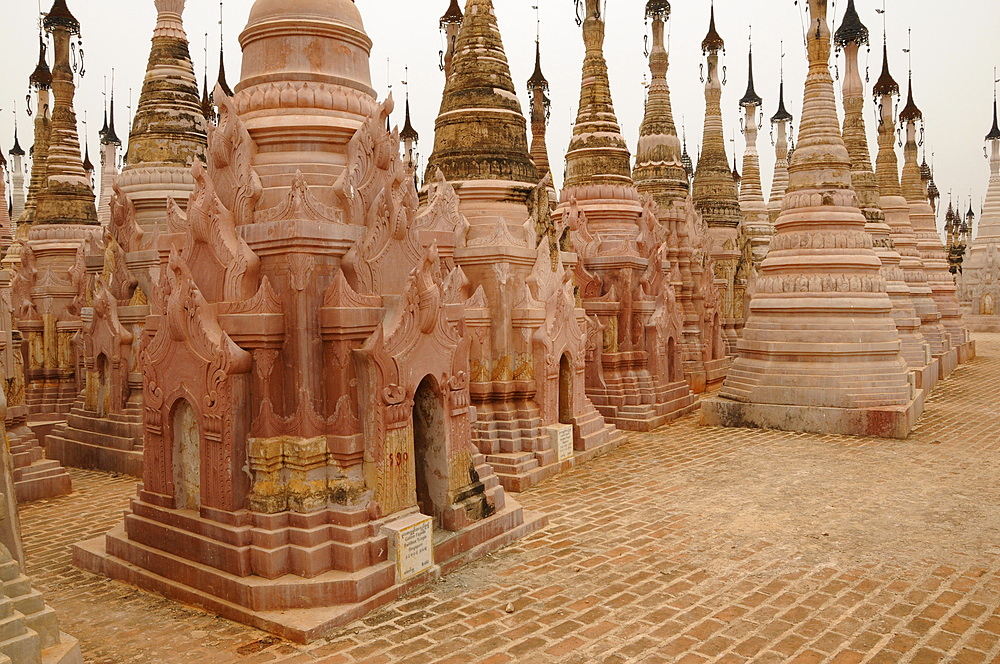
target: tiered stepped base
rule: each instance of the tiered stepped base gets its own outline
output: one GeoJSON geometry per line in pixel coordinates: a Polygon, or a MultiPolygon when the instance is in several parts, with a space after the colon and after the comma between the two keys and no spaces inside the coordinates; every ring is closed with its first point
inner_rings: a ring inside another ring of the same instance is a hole
{"type": "Polygon", "coordinates": [[[703,399],[701,409],[701,424],[705,426],[756,428],[813,433],[892,438],[906,438],[923,411],[925,396],[923,390],[916,390],[914,399],[906,406],[873,407],[869,408],[839,408],[748,403],[717,397],[703,399]]]}
{"type": "MultiPolygon", "coordinates": [[[[697,407],[696,398],[686,381],[669,384],[665,389],[657,391],[655,403],[623,403],[618,394],[603,394],[597,391],[587,392],[598,410],[607,422],[622,430],[640,432],[647,432],[657,429],[672,420],[694,411],[697,407]]],[[[641,400],[636,396],[635,401],[641,400]]]]}
{"type": "MultiPolygon", "coordinates": [[[[386,559],[386,537],[375,533],[368,551],[379,550],[371,564],[353,571],[329,571],[309,577],[287,574],[271,579],[258,576],[240,576],[195,562],[186,557],[141,543],[129,537],[123,523],[106,535],[74,546],[74,563],[79,567],[156,592],[183,603],[198,606],[226,618],[241,622],[303,644],[320,638],[333,629],[357,619],[376,608],[402,596],[416,586],[435,580],[455,567],[499,549],[543,527],[548,521],[544,515],[525,511],[508,497],[502,510],[457,532],[438,530],[434,536],[434,567],[404,582],[397,582],[394,563],[386,559]]],[[[183,547],[185,541],[203,539],[175,525],[191,519],[206,521],[193,512],[159,509],[162,518],[155,525],[157,532],[183,547]]],[[[135,513],[126,516],[130,532],[138,528],[135,513]]],[[[232,527],[212,522],[215,529],[228,530],[232,527]]],[[[234,555],[242,554],[241,547],[231,547],[234,555]]],[[[133,510],[142,504],[134,501],[133,510]]]]}
{"type": "Polygon", "coordinates": [[[0,548],[0,622],[0,663],[7,661],[13,664],[82,664],[83,660],[76,640],[60,632],[55,612],[45,604],[41,594],[31,586],[30,579],[23,574],[19,565],[5,549],[0,548]]]}
{"type": "Polygon", "coordinates": [[[574,454],[568,458],[559,459],[544,430],[536,408],[521,413],[500,411],[480,412],[474,427],[474,442],[498,478],[505,491],[521,492],[551,477],[614,449],[626,440],[626,435],[607,422],[589,402],[584,416],[571,418],[574,429],[574,454]]]}
{"type": "Polygon", "coordinates": [[[13,473],[16,502],[21,503],[67,495],[72,492],[72,481],[66,470],[57,460],[45,459],[44,450],[39,444],[32,430],[23,425],[8,432],[8,439],[14,467],[13,473]]]}
{"type": "Polygon", "coordinates": [[[706,373],[706,387],[708,391],[712,391],[721,387],[725,379],[732,360],[729,356],[715,360],[705,361],[706,373]]]}
{"type": "Polygon", "coordinates": [[[45,441],[48,457],[62,461],[62,465],[111,472],[138,477],[142,477],[142,416],[141,407],[130,404],[125,413],[101,416],[84,408],[79,400],[69,414],[66,422],[56,427],[45,441]]]}

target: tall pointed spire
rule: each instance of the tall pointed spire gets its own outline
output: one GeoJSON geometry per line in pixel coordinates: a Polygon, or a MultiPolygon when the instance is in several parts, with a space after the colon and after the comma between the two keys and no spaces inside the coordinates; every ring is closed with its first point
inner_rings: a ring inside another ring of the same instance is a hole
{"type": "Polygon", "coordinates": [[[588,184],[632,184],[630,153],[622,135],[614,109],[604,51],[605,25],[599,6],[599,0],[585,0],[586,13],[583,22],[583,33],[586,50],[583,68],[583,78],[576,121],[566,157],[565,189],[588,184]]]}
{"type": "Polygon", "coordinates": [[[840,28],[836,33],[835,42],[845,53],[846,67],[843,79],[843,97],[844,113],[843,136],[851,160],[852,184],[857,196],[857,203],[866,218],[866,228],[873,239],[874,249],[881,262],[881,274],[886,283],[886,290],[892,303],[891,313],[902,343],[902,355],[913,370],[927,365],[927,345],[920,331],[920,321],[911,301],[909,288],[904,280],[900,265],[902,258],[892,243],[890,227],[886,223],[886,217],[880,206],[880,196],[878,184],[872,165],[865,122],[865,90],[859,63],[860,48],[868,44],[869,32],[861,21],[851,0],[840,28]]]}
{"type": "Polygon", "coordinates": [[[97,217],[92,183],[84,170],[74,107],[75,92],[74,73],[70,63],[70,39],[79,34],[80,25],[69,11],[64,0],[56,0],[44,21],[44,27],[54,36],[54,64],[52,71],[53,108],[46,167],[47,186],[38,194],[36,223],[97,224],[97,217]]]}
{"type": "Polygon", "coordinates": [[[745,284],[737,282],[737,269],[741,253],[737,243],[737,230],[742,220],[738,190],[733,174],[733,166],[728,162],[721,104],[724,76],[719,56],[726,46],[717,30],[713,2],[708,33],[702,44],[703,52],[707,57],[704,72],[705,94],[705,112],[702,147],[694,177],[692,190],[694,203],[708,227],[712,239],[709,244],[716,271],[715,283],[722,299],[721,305],[727,354],[733,355],[742,321],[745,284]]]}
{"type": "Polygon", "coordinates": [[[883,64],[881,73],[873,91],[880,113],[878,132],[879,151],[876,160],[876,173],[880,196],[879,206],[884,213],[886,222],[891,230],[891,241],[901,257],[900,263],[910,295],[910,301],[920,321],[920,333],[929,345],[932,353],[937,357],[948,350],[948,337],[941,323],[941,316],[932,295],[918,247],[918,241],[910,217],[910,207],[900,184],[898,158],[896,152],[896,132],[895,101],[901,90],[891,73],[888,58],[887,38],[883,35],[883,64]]]}
{"type": "Polygon", "coordinates": [[[922,400],[914,400],[905,362],[900,358],[898,336],[890,315],[891,304],[879,274],[880,264],[865,230],[865,218],[855,204],[848,151],[842,140],[829,61],[831,42],[826,0],[808,0],[811,23],[806,35],[809,64],[798,143],[791,168],[789,188],[768,256],[763,263],[736,359],[718,398],[705,400],[702,422],[728,426],[748,426],[818,432],[906,437],[919,414],[922,400]]]}
{"type": "Polygon", "coordinates": [[[770,119],[775,149],[775,161],[769,200],[767,205],[769,221],[773,225],[780,213],[783,199],[788,185],[789,147],[789,140],[790,125],[794,118],[791,113],[787,110],[784,98],[784,91],[785,87],[783,71],[784,52],[782,50],[780,72],[779,101],[777,112],[770,119]]]}
{"type": "Polygon", "coordinates": [[[439,167],[448,180],[503,180],[536,184],[540,178],[528,152],[527,124],[517,97],[496,19],[492,0],[468,0],[465,16],[455,42],[455,52],[436,124],[434,151],[428,161],[426,180],[433,180],[439,167]]]}
{"type": "Polygon", "coordinates": [[[459,5],[459,0],[450,0],[449,6],[444,15],[440,18],[439,25],[444,37],[446,44],[444,49],[441,53],[441,67],[445,74],[446,78],[450,77],[451,69],[456,47],[458,33],[464,18],[463,12],[459,5]]]}
{"type": "MultiPolygon", "coordinates": [[[[136,205],[138,222],[144,229],[165,224],[167,196],[172,197],[183,209],[187,205],[187,193],[194,190],[194,181],[189,172],[193,161],[203,157],[206,147],[206,122],[182,17],[186,0],[155,0],[157,12],[143,84],[130,131],[124,171],[118,178],[119,185],[136,205]]],[[[109,140],[115,139],[114,89],[112,89],[109,140]]],[[[105,195],[110,198],[110,190],[105,195]]]]}
{"type": "Polygon", "coordinates": [[[219,24],[220,34],[219,65],[217,84],[227,96],[232,97],[233,93],[226,79],[224,46],[223,0],[219,1],[220,16],[219,24]]]}
{"type": "MultiPolygon", "coordinates": [[[[906,136],[902,177],[903,193],[909,206],[910,219],[917,241],[917,246],[933,301],[940,315],[940,322],[948,334],[943,351],[965,344],[967,334],[962,324],[956,293],[957,289],[954,280],[950,274],[947,256],[937,228],[937,220],[927,195],[926,185],[918,161],[918,143],[923,141],[922,114],[914,101],[912,71],[908,77],[908,103],[900,114],[900,120],[905,126],[906,136]]],[[[946,357],[941,359],[943,376],[954,367],[946,357]]]]}
{"type": "Polygon", "coordinates": [[[746,266],[743,271],[747,279],[751,279],[766,255],[773,231],[763,193],[757,144],[758,134],[762,119],[757,119],[764,101],[755,91],[754,82],[753,53],[751,40],[748,58],[748,82],[747,89],[739,104],[745,112],[742,129],[745,139],[745,151],[743,161],[743,171],[740,189],[739,202],[743,218],[742,233],[744,241],[750,242],[752,266],[746,266]]]}
{"type": "Polygon", "coordinates": [[[649,56],[649,68],[652,75],[645,104],[645,113],[640,129],[633,179],[641,192],[650,194],[664,208],[675,202],[685,201],[689,195],[690,185],[683,158],[683,152],[674,121],[669,85],[667,79],[669,56],[665,44],[665,25],[670,13],[670,3],[654,0],[647,2],[646,17],[652,21],[653,44],[649,56]]]}
{"type": "Polygon", "coordinates": [[[550,117],[551,101],[548,96],[549,84],[541,70],[540,39],[536,39],[536,55],[534,72],[528,80],[529,101],[531,110],[531,127],[532,137],[530,151],[531,157],[540,175],[548,174],[551,170],[546,142],[547,125],[550,117]]]}
{"type": "Polygon", "coordinates": [[[998,111],[997,98],[995,93],[994,97],[993,108],[993,124],[991,130],[984,139],[987,141],[1000,140],[1000,124],[998,124],[998,111]]]}

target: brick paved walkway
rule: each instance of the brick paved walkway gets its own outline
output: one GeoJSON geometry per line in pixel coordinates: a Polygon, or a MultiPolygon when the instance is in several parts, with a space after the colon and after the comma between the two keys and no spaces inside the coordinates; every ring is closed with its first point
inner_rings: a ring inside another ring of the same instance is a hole
{"type": "Polygon", "coordinates": [[[980,358],[938,388],[917,431],[907,442],[698,427],[690,416],[652,434],[638,435],[619,450],[520,496],[526,507],[549,512],[552,523],[544,531],[421,590],[310,647],[292,646],[256,631],[71,568],[69,544],[102,533],[119,519],[135,484],[130,480],[74,470],[74,496],[23,507],[22,516],[30,572],[59,613],[65,630],[80,638],[88,662],[107,664],[366,662],[530,663],[715,662],[877,663],[1000,662],[1000,347],[1000,334],[979,337],[980,358]]]}

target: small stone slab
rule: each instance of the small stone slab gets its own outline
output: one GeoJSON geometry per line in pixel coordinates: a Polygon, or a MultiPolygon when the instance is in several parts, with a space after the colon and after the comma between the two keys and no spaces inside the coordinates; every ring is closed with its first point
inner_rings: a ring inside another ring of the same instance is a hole
{"type": "Polygon", "coordinates": [[[543,428],[549,437],[551,448],[555,450],[558,461],[570,458],[574,455],[574,447],[573,426],[570,424],[555,424],[543,428]]]}
{"type": "Polygon", "coordinates": [[[433,517],[417,513],[391,522],[382,527],[388,539],[389,549],[388,553],[389,559],[395,561],[397,582],[404,582],[430,569],[433,565],[433,517]]]}

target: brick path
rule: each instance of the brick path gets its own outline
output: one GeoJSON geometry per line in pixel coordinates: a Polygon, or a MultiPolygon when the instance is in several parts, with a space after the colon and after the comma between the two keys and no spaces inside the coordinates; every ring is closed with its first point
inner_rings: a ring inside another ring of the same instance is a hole
{"type": "Polygon", "coordinates": [[[80,638],[87,660],[95,664],[368,662],[539,663],[776,662],[849,664],[898,662],[910,664],[1000,662],[1000,334],[979,337],[980,358],[938,387],[915,434],[907,442],[698,427],[690,416],[652,434],[637,435],[621,449],[521,495],[524,506],[548,512],[552,522],[546,530],[387,607],[309,647],[292,646],[267,635],[70,567],[69,544],[102,533],[119,519],[135,484],[129,479],[73,470],[75,495],[21,508],[30,572],[60,615],[64,630],[80,638]]]}

